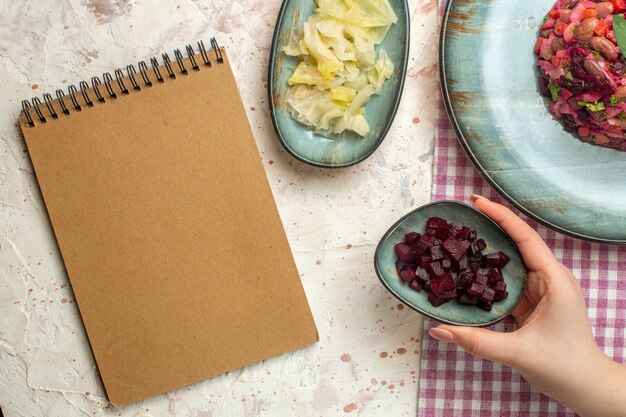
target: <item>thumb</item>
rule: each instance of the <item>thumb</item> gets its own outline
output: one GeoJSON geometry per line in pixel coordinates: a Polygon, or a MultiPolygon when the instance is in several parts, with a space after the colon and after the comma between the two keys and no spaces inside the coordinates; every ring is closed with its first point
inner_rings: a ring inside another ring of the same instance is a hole
{"type": "Polygon", "coordinates": [[[464,327],[460,327],[444,325],[429,329],[429,334],[434,338],[441,341],[454,343],[460,348],[473,355],[489,360],[501,363],[508,365],[512,364],[517,356],[517,346],[514,342],[515,336],[511,333],[503,333],[487,330],[482,328],[464,327]]]}

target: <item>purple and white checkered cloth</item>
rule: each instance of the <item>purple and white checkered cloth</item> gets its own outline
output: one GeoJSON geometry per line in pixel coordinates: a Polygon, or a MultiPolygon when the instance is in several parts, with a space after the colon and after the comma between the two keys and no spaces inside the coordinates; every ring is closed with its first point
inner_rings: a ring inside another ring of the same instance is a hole
{"type": "MultiPolygon", "coordinates": [[[[424,327],[419,390],[418,417],[451,417],[520,416],[537,417],[576,416],[573,412],[564,408],[549,398],[533,390],[519,374],[504,366],[475,358],[452,345],[436,341],[428,335],[428,330],[435,325],[434,321],[426,319],[424,327]]],[[[564,236],[533,221],[528,221],[539,233],[554,252],[557,258],[573,271],[579,279],[584,292],[596,340],[606,353],[622,364],[626,355],[626,247],[603,245],[587,242],[564,236]]],[[[499,202],[504,201],[497,193],[480,175],[462,149],[448,120],[441,97],[439,97],[436,125],[432,198],[436,200],[449,199],[464,201],[474,192],[499,202]]],[[[491,327],[498,331],[512,331],[515,327],[513,319],[509,318],[491,327]]],[[[441,15],[445,6],[445,0],[440,7],[441,15]]]]}

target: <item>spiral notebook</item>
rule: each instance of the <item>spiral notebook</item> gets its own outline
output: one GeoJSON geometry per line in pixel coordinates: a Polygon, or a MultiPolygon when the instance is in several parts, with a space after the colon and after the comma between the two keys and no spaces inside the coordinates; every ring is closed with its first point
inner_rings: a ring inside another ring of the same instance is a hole
{"type": "Polygon", "coordinates": [[[316,329],[224,48],[220,48],[213,39],[208,51],[203,43],[162,57],[162,64],[154,58],[93,79],[52,95],[23,102],[20,125],[106,392],[112,405],[120,406],[316,342],[316,329]]]}

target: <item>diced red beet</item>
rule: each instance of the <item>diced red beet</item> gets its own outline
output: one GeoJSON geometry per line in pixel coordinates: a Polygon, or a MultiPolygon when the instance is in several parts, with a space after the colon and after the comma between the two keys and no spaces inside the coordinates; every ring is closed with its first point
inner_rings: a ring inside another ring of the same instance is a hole
{"type": "Polygon", "coordinates": [[[481,268],[482,264],[481,260],[480,259],[475,257],[471,257],[468,261],[468,265],[470,269],[470,270],[474,271],[474,272],[479,270],[481,268]]]}
{"type": "Polygon", "coordinates": [[[405,265],[400,272],[400,276],[403,281],[407,283],[409,283],[413,281],[416,277],[416,272],[414,267],[410,265],[405,265]]]}
{"type": "Polygon", "coordinates": [[[483,289],[483,294],[479,297],[484,301],[493,301],[495,297],[495,290],[489,287],[485,287],[484,291],[483,289]]]}
{"type": "Polygon", "coordinates": [[[395,245],[395,251],[397,256],[402,262],[409,263],[414,263],[416,259],[415,253],[409,245],[403,242],[395,245]]]}
{"type": "Polygon", "coordinates": [[[510,257],[501,251],[499,251],[498,254],[500,258],[500,262],[499,265],[496,266],[501,269],[505,267],[508,263],[510,261],[510,257]]]}
{"type": "Polygon", "coordinates": [[[431,258],[429,254],[422,254],[418,259],[418,265],[424,268],[429,264],[432,262],[431,258]]]}
{"type": "Polygon", "coordinates": [[[468,249],[468,254],[472,255],[476,253],[478,250],[477,246],[475,242],[476,241],[472,241],[469,248],[468,249]]]}
{"type": "Polygon", "coordinates": [[[430,263],[425,267],[426,270],[429,274],[431,278],[432,279],[445,273],[439,261],[434,261],[430,263]]]}
{"type": "Polygon", "coordinates": [[[396,269],[398,273],[399,274],[403,267],[404,267],[405,263],[399,260],[396,260],[395,266],[396,264],[396,269]]]}
{"type": "Polygon", "coordinates": [[[416,279],[409,284],[410,288],[411,288],[418,292],[422,290],[422,284],[416,279]]]}
{"type": "Polygon", "coordinates": [[[412,247],[417,256],[420,256],[428,250],[428,246],[427,246],[422,242],[419,240],[413,244],[412,247]]]}
{"type": "Polygon", "coordinates": [[[454,223],[450,223],[450,232],[453,236],[457,234],[464,226],[462,223],[458,223],[452,222],[454,223]]]}
{"type": "Polygon", "coordinates": [[[449,227],[448,223],[445,219],[438,217],[431,217],[427,220],[426,224],[426,228],[432,228],[436,229],[440,228],[449,229],[449,227]]]}
{"type": "Polygon", "coordinates": [[[490,270],[483,268],[481,268],[477,270],[476,273],[482,275],[487,276],[487,275],[489,271],[490,270]]]}
{"type": "Polygon", "coordinates": [[[497,282],[494,288],[495,292],[494,301],[500,301],[508,297],[507,287],[506,283],[504,281],[500,281],[498,282],[497,282]]]}
{"type": "Polygon", "coordinates": [[[465,255],[470,244],[470,242],[466,240],[459,240],[454,237],[449,237],[443,244],[444,248],[453,259],[458,262],[461,257],[465,255]]]}
{"type": "Polygon", "coordinates": [[[474,279],[474,283],[485,286],[488,285],[488,277],[478,272],[475,275],[474,279]]]}
{"type": "Polygon", "coordinates": [[[445,299],[452,299],[456,298],[458,294],[456,290],[457,289],[446,292],[435,296],[445,299]]]}
{"type": "Polygon", "coordinates": [[[471,286],[467,289],[467,293],[471,295],[474,295],[478,296],[482,295],[483,292],[486,286],[475,282],[471,284],[471,286]]]}
{"type": "Polygon", "coordinates": [[[446,270],[450,270],[452,267],[452,263],[450,259],[448,258],[444,258],[441,262],[441,264],[445,271],[446,270]]]}
{"type": "Polygon", "coordinates": [[[477,305],[478,298],[477,296],[464,293],[459,296],[458,302],[461,304],[473,305],[477,305]]]}
{"type": "Polygon", "coordinates": [[[470,255],[476,255],[480,257],[482,257],[482,250],[484,249],[480,249],[479,245],[478,245],[477,241],[472,241],[470,247],[468,251],[470,255]]]}
{"type": "Polygon", "coordinates": [[[443,240],[447,239],[450,235],[450,233],[449,229],[445,228],[438,228],[437,231],[436,236],[441,239],[443,240]]]}
{"type": "Polygon", "coordinates": [[[474,274],[472,272],[468,271],[464,271],[458,275],[457,281],[457,288],[464,289],[468,288],[471,284],[473,279],[474,274]]]}
{"type": "Polygon", "coordinates": [[[487,276],[490,284],[494,284],[503,280],[503,278],[501,272],[498,268],[494,268],[489,271],[487,276]]]}
{"type": "Polygon", "coordinates": [[[491,302],[485,301],[479,298],[477,302],[477,306],[482,309],[486,311],[491,311],[493,306],[493,302],[491,302]]]}
{"type": "Polygon", "coordinates": [[[416,291],[427,290],[429,302],[436,307],[454,298],[461,304],[475,305],[490,312],[495,301],[500,301],[506,298],[508,294],[501,270],[511,260],[504,252],[482,254],[488,244],[482,239],[477,239],[476,231],[459,223],[449,223],[440,217],[431,217],[427,222],[425,233],[411,232],[405,234],[404,241],[395,245],[395,251],[397,256],[396,267],[401,279],[408,283],[409,287],[416,291]]]}
{"type": "Polygon", "coordinates": [[[436,238],[434,235],[422,234],[419,240],[425,247],[430,247],[434,245],[434,242],[436,238]]]}
{"type": "Polygon", "coordinates": [[[468,240],[471,229],[465,226],[463,226],[458,232],[453,235],[456,238],[460,240],[468,240]]]}
{"type": "Polygon", "coordinates": [[[435,245],[430,248],[431,258],[433,261],[440,260],[444,258],[444,253],[443,249],[441,245],[435,245]]]}
{"type": "Polygon", "coordinates": [[[501,301],[507,298],[508,296],[508,291],[504,290],[496,290],[494,298],[494,301],[501,301]]]}
{"type": "Polygon", "coordinates": [[[482,264],[485,266],[492,267],[496,267],[500,262],[500,256],[496,253],[489,253],[482,256],[482,264]]]}
{"type": "Polygon", "coordinates": [[[421,267],[417,267],[416,272],[417,279],[423,284],[429,281],[430,280],[430,276],[427,271],[423,268],[421,267]]]}
{"type": "Polygon", "coordinates": [[[406,234],[405,235],[405,240],[404,238],[405,243],[409,244],[410,245],[414,245],[414,243],[418,241],[421,235],[419,233],[415,232],[410,232],[406,234]]]}
{"type": "Polygon", "coordinates": [[[445,299],[437,297],[434,293],[430,292],[428,296],[428,300],[434,307],[438,307],[443,304],[451,300],[453,298],[449,298],[445,299]]]}
{"type": "Polygon", "coordinates": [[[434,294],[438,296],[446,292],[456,290],[456,285],[450,273],[448,272],[436,278],[431,279],[431,289],[434,294]]]}
{"type": "Polygon", "coordinates": [[[495,253],[489,253],[483,256],[482,261],[484,265],[493,267],[498,268],[504,268],[510,259],[507,255],[500,251],[501,252],[495,253]]]}
{"type": "Polygon", "coordinates": [[[460,270],[466,270],[469,268],[467,255],[464,255],[459,259],[457,263],[459,271],[460,270]]]}

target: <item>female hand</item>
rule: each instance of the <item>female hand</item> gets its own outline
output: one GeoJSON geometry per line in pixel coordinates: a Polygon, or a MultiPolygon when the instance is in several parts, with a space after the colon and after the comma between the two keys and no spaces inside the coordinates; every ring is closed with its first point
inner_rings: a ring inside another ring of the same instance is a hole
{"type": "Polygon", "coordinates": [[[441,325],[430,330],[429,334],[439,340],[454,343],[471,354],[509,366],[517,370],[536,389],[586,417],[626,416],[626,370],[603,354],[595,342],[591,329],[581,288],[570,270],[560,263],[537,233],[510,210],[481,196],[473,195],[470,199],[473,205],[500,225],[516,243],[529,271],[527,288],[521,301],[511,315],[516,319],[518,330],[508,333],[499,333],[484,329],[441,325]]]}

